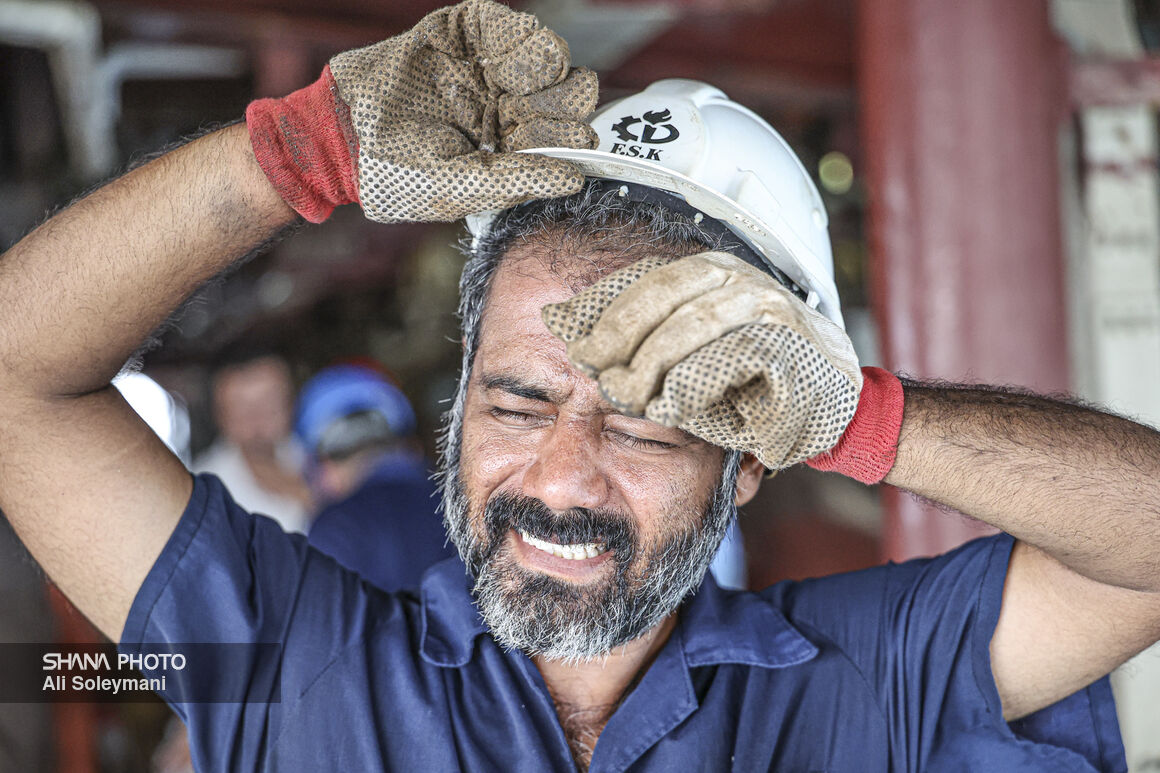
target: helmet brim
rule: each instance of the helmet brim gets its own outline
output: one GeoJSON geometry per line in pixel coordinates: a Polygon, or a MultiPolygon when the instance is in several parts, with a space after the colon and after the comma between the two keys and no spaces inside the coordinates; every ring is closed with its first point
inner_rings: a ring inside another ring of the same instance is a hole
{"type": "MultiPolygon", "coordinates": [[[[732,199],[678,172],[643,159],[621,156],[603,151],[571,148],[536,148],[519,152],[535,153],[572,162],[589,178],[620,180],[652,187],[680,196],[691,206],[722,223],[756,252],[760,258],[789,277],[808,293],[807,303],[835,323],[844,327],[839,300],[834,292],[827,290],[831,283],[823,277],[814,276],[807,266],[808,262],[797,258],[806,248],[796,240],[788,226],[778,230],[779,215],[762,217],[748,211],[732,199]]],[[[486,232],[497,212],[487,212],[467,217],[467,225],[476,238],[486,232]]]]}

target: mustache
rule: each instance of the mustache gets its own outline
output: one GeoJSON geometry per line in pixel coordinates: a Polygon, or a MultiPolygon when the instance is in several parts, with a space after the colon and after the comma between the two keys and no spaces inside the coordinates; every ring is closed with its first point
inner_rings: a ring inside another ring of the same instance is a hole
{"type": "Polygon", "coordinates": [[[626,566],[635,556],[639,542],[639,533],[635,522],[623,513],[610,509],[573,508],[565,511],[555,511],[536,498],[508,493],[498,493],[488,503],[484,512],[484,524],[489,536],[489,555],[497,551],[508,529],[520,530],[535,537],[564,544],[599,542],[612,551],[620,566],[626,566]]]}

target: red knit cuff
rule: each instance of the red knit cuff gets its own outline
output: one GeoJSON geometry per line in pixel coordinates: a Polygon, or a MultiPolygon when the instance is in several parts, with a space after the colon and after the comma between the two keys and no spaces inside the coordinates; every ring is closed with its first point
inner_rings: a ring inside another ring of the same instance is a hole
{"type": "Polygon", "coordinates": [[[261,168],[284,201],[310,222],[319,223],[326,219],[337,205],[358,202],[356,167],[358,144],[350,123],[349,108],[338,98],[334,80],[327,65],[318,81],[281,99],[262,99],[252,102],[247,108],[246,119],[255,156],[261,168]]]}
{"type": "Polygon", "coordinates": [[[867,484],[879,483],[885,478],[895,461],[903,414],[904,396],[902,385],[898,378],[886,370],[873,367],[862,367],[864,381],[855,414],[836,446],[829,451],[809,459],[805,463],[816,470],[837,472],[867,484]]]}

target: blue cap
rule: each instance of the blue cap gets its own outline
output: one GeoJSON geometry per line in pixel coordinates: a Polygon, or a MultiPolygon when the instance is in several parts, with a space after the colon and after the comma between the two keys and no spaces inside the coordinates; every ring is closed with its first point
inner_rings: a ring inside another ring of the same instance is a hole
{"type": "Polygon", "coordinates": [[[328,435],[328,430],[337,422],[351,415],[372,412],[385,420],[384,434],[389,433],[389,437],[400,438],[413,434],[417,428],[415,414],[405,395],[382,375],[369,368],[352,365],[341,365],[324,368],[303,386],[298,399],[295,426],[295,431],[311,453],[324,453],[322,446],[328,435]]]}

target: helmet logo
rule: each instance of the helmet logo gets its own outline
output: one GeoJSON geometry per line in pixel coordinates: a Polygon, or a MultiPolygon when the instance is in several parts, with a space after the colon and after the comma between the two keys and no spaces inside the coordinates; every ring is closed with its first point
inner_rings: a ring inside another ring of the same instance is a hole
{"type": "Polygon", "coordinates": [[[634,157],[643,157],[649,160],[661,161],[661,150],[656,148],[645,148],[631,143],[638,142],[651,145],[659,145],[675,141],[681,134],[673,123],[665,123],[673,117],[668,109],[662,109],[658,111],[645,111],[641,117],[630,115],[621,117],[611,128],[622,142],[613,143],[611,153],[634,157]],[[631,128],[637,124],[642,124],[639,133],[634,133],[631,128]]]}
{"type": "Polygon", "coordinates": [[[638,136],[629,131],[628,127],[633,124],[641,122],[642,119],[630,115],[622,117],[620,121],[612,126],[612,129],[620,139],[627,142],[630,141],[639,140],[638,136]]]}
{"type": "Polygon", "coordinates": [[[676,127],[670,123],[661,124],[671,119],[671,112],[667,109],[659,111],[645,111],[643,117],[627,116],[622,117],[619,122],[613,125],[612,129],[620,139],[626,142],[637,141],[649,144],[662,144],[670,142],[678,138],[681,134],[676,127]],[[628,127],[643,121],[645,123],[640,134],[633,134],[628,127]],[[657,136],[657,128],[665,130],[665,135],[657,136]]]}
{"type": "Polygon", "coordinates": [[[643,128],[640,139],[643,143],[662,144],[673,141],[679,136],[679,132],[673,124],[664,124],[659,127],[666,130],[667,134],[659,138],[655,136],[658,125],[663,121],[667,121],[672,118],[670,111],[666,109],[658,112],[645,112],[643,117],[646,124],[643,128]]]}

